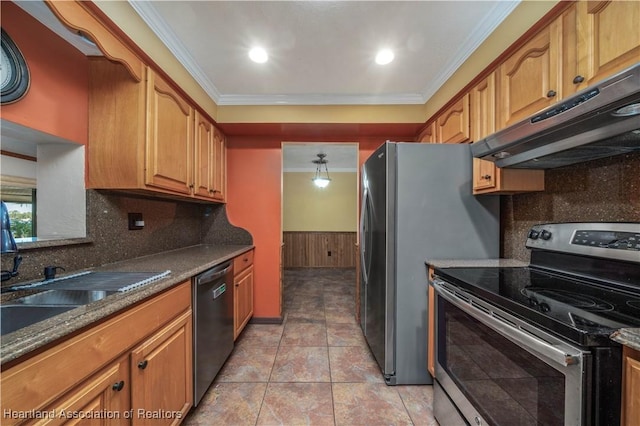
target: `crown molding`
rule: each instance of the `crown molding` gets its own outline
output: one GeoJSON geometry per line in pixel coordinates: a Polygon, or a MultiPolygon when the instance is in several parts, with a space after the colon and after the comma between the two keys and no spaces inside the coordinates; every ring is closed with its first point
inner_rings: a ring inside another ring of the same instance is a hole
{"type": "Polygon", "coordinates": [[[401,94],[379,95],[328,95],[313,94],[309,95],[221,95],[219,100],[218,105],[312,105],[356,105],[405,104],[424,104],[424,100],[422,96],[418,94],[401,94]]]}
{"type": "Polygon", "coordinates": [[[500,1],[496,3],[488,17],[483,20],[469,36],[464,44],[465,48],[455,55],[443,72],[426,87],[421,94],[355,95],[323,95],[319,94],[303,95],[241,95],[237,94],[223,95],[189,53],[187,48],[179,39],[150,2],[145,1],[127,0],[130,5],[213,100],[218,106],[269,105],[393,105],[424,104],[454,73],[464,62],[511,12],[517,7],[521,0],[505,1],[500,1]]]}
{"type": "Polygon", "coordinates": [[[153,6],[151,2],[144,1],[128,0],[129,4],[137,13],[192,76],[208,95],[217,103],[220,101],[221,95],[219,91],[189,53],[187,48],[179,39],[171,28],[166,23],[166,22],[153,6]]]}
{"type": "Polygon", "coordinates": [[[433,80],[429,84],[422,93],[422,97],[425,102],[433,96],[455,72],[502,22],[519,4],[522,0],[514,0],[510,1],[498,1],[493,8],[468,37],[463,44],[464,48],[457,53],[439,76],[433,80]]]}

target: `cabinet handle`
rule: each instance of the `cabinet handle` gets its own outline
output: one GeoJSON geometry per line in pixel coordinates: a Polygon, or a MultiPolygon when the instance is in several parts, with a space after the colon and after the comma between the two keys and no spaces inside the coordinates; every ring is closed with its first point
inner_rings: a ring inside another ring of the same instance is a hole
{"type": "Polygon", "coordinates": [[[143,370],[147,367],[148,363],[148,360],[142,360],[144,361],[140,361],[137,366],[138,366],[139,369],[143,370]]]}
{"type": "Polygon", "coordinates": [[[584,77],[580,75],[576,75],[578,76],[574,77],[573,82],[574,84],[578,84],[583,82],[584,81],[584,77]]]}
{"type": "Polygon", "coordinates": [[[189,188],[192,189],[194,188],[194,184],[189,184],[189,188]]]}
{"type": "Polygon", "coordinates": [[[550,98],[555,97],[557,95],[556,91],[552,90],[549,90],[547,94],[547,97],[550,98]]]}
{"type": "Polygon", "coordinates": [[[488,175],[485,175],[481,176],[481,179],[489,180],[493,177],[492,176],[487,174],[488,175]]]}
{"type": "Polygon", "coordinates": [[[113,384],[112,389],[115,391],[121,391],[124,387],[125,383],[124,381],[120,381],[113,384]]]}

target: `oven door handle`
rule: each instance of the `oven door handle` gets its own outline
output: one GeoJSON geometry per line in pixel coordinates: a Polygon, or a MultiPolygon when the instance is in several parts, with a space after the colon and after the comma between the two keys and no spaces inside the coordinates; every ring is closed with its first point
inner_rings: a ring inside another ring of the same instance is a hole
{"type": "Polygon", "coordinates": [[[582,358],[582,352],[578,350],[570,351],[568,345],[563,345],[567,349],[562,349],[527,332],[515,327],[500,315],[494,312],[494,308],[487,304],[474,300],[473,303],[483,308],[478,308],[451,293],[451,291],[443,286],[444,282],[436,279],[431,282],[438,295],[442,297],[466,313],[472,316],[502,335],[515,343],[519,344],[528,350],[537,353],[554,362],[565,367],[579,364],[582,358]],[[487,308],[487,312],[483,311],[487,308]]]}

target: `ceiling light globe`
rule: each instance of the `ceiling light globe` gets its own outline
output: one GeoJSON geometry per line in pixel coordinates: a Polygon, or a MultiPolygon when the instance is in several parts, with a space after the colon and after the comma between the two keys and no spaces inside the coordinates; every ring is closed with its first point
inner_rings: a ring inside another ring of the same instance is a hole
{"type": "Polygon", "coordinates": [[[268,59],[268,55],[266,51],[262,48],[260,47],[253,47],[249,52],[249,56],[251,60],[257,63],[265,63],[268,59]]]}
{"type": "Polygon", "coordinates": [[[393,61],[394,57],[394,53],[389,49],[381,49],[377,54],[375,59],[376,63],[380,65],[384,65],[388,64],[393,61]]]}
{"type": "Polygon", "coordinates": [[[324,188],[328,186],[330,181],[329,179],[323,178],[316,178],[313,180],[315,185],[320,188],[324,188]]]}

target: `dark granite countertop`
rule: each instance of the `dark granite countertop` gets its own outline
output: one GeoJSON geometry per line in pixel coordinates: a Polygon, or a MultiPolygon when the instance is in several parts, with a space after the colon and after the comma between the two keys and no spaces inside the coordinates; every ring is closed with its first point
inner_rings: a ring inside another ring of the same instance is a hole
{"type": "MultiPolygon", "coordinates": [[[[187,280],[203,271],[252,249],[252,245],[197,245],[101,266],[87,270],[98,272],[104,271],[131,272],[163,272],[168,270],[172,272],[166,277],[135,290],[111,295],[103,299],[71,310],[1,337],[0,346],[0,355],[2,364],[12,361],[48,344],[89,326],[104,318],[187,280]]],[[[72,271],[75,273],[83,271],[72,271]]]]}
{"type": "Polygon", "coordinates": [[[427,259],[424,263],[435,268],[471,267],[524,267],[528,266],[528,263],[513,259],[471,259],[467,260],[453,259],[427,259]]]}
{"type": "Polygon", "coordinates": [[[623,328],[616,331],[611,335],[611,339],[621,344],[629,347],[635,350],[640,351],[640,328],[623,328]]]}

